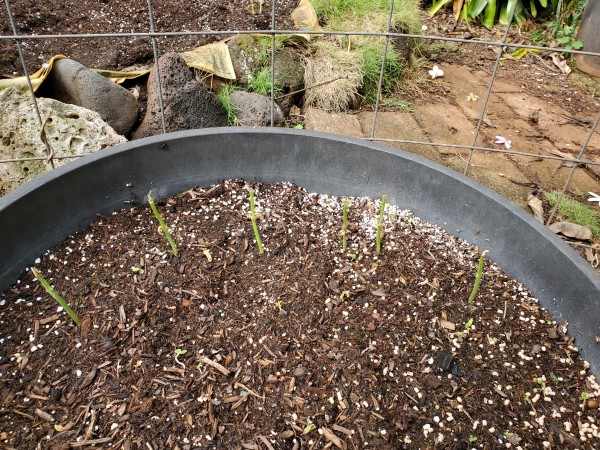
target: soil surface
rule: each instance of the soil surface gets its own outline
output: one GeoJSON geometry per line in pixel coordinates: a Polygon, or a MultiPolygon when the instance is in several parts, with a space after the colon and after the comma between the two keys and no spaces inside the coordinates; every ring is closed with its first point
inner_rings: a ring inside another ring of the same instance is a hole
{"type": "MultiPolygon", "coordinates": [[[[18,34],[26,35],[59,34],[141,33],[150,31],[148,4],[147,0],[72,0],[68,1],[10,0],[18,34]]],[[[258,0],[254,1],[254,15],[251,8],[252,0],[222,1],[193,0],[189,1],[176,0],[165,2],[152,2],[155,28],[156,32],[255,30],[271,29],[272,0],[265,0],[260,13],[258,0]]],[[[152,64],[153,56],[152,44],[149,38],[109,38],[34,40],[23,42],[24,55],[29,72],[33,73],[53,55],[63,54],[91,68],[114,69],[123,69],[133,66],[152,64]]],[[[159,56],[170,51],[181,52],[227,37],[219,36],[193,35],[157,39],[159,56]]],[[[14,42],[10,41],[0,41],[0,76],[22,75],[23,70],[14,42]]],[[[297,5],[297,0],[275,0],[276,29],[293,29],[290,14],[297,5]]],[[[1,5],[0,12],[1,35],[13,35],[5,6],[1,5]]]]}
{"type": "Polygon", "coordinates": [[[486,262],[476,299],[469,304],[480,251],[389,205],[384,215],[381,253],[375,250],[380,201],[349,199],[347,249],[342,250],[342,199],[310,194],[290,184],[252,185],[256,192],[258,227],[266,252],[259,255],[249,216],[248,192],[244,181],[232,180],[208,188],[191,190],[157,205],[177,244],[180,256],[174,256],[150,208],[126,210],[103,218],[42,256],[35,265],[82,318],[78,328],[28,271],[0,299],[0,442],[4,448],[71,448],[93,445],[113,449],[399,449],[537,448],[591,449],[600,447],[598,399],[600,389],[566,332],[567,324],[556,324],[524,287],[507,277],[496,265],[486,262]]]}

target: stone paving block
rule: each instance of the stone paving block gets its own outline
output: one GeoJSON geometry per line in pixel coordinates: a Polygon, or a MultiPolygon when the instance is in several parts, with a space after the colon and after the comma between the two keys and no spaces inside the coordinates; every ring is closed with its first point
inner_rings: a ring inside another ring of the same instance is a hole
{"type": "MultiPolygon", "coordinates": [[[[468,117],[464,115],[458,107],[445,103],[428,103],[414,106],[414,115],[423,132],[429,137],[429,141],[440,143],[471,145],[473,141],[475,126],[468,117]]],[[[456,149],[445,147],[438,147],[440,154],[454,154],[467,152],[469,150],[463,149],[456,149]]]]}
{"type": "Polygon", "coordinates": [[[304,111],[305,119],[305,126],[307,130],[319,131],[354,137],[364,137],[359,119],[356,115],[340,113],[330,113],[313,107],[309,107],[304,111]]]}
{"type": "MultiPolygon", "coordinates": [[[[376,124],[375,137],[390,139],[396,139],[422,141],[429,141],[426,135],[420,128],[413,114],[405,112],[378,112],[376,124]]],[[[431,160],[438,162],[443,163],[443,159],[440,154],[434,147],[428,145],[375,141],[382,144],[396,147],[409,152],[421,155],[431,160]]],[[[373,121],[373,112],[362,112],[358,114],[358,118],[363,130],[365,136],[370,137],[373,121]]]]}

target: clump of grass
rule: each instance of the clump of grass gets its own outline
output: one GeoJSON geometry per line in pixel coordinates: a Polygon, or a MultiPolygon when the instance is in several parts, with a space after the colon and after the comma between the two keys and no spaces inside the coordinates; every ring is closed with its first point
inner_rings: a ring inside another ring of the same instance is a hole
{"type": "Polygon", "coordinates": [[[227,84],[218,92],[217,97],[224,109],[227,115],[228,124],[231,126],[234,126],[238,124],[237,117],[238,110],[232,103],[230,97],[233,92],[236,91],[236,86],[233,84],[227,84]]]}
{"type": "Polygon", "coordinates": [[[381,233],[383,225],[384,214],[386,203],[387,196],[383,195],[382,197],[380,211],[377,223],[376,240],[376,250],[378,254],[380,252],[381,244],[381,233]]]}
{"type": "Polygon", "coordinates": [[[150,205],[152,211],[157,219],[164,234],[171,247],[173,252],[175,256],[180,256],[175,242],[159,212],[154,202],[150,192],[149,191],[147,198],[150,205]]]}
{"type": "Polygon", "coordinates": [[[342,249],[346,251],[347,245],[347,215],[348,209],[349,199],[345,199],[343,206],[343,214],[342,235],[342,249]]]}
{"type": "MultiPolygon", "coordinates": [[[[363,90],[366,100],[372,103],[376,102],[384,47],[384,43],[374,39],[365,42],[356,50],[361,55],[363,62],[362,70],[363,78],[363,90]]],[[[398,53],[390,44],[387,49],[382,82],[382,96],[390,95],[400,83],[400,77],[403,71],[404,65],[398,53]]]]}
{"type": "MultiPolygon", "coordinates": [[[[389,0],[314,0],[313,5],[318,14],[326,17],[328,30],[337,31],[353,30],[375,32],[386,31],[389,12],[389,0]]],[[[369,36],[342,36],[337,41],[337,53],[344,52],[349,53],[359,60],[361,79],[357,86],[357,90],[368,102],[373,103],[377,100],[378,87],[385,42],[385,38],[369,36]]],[[[389,96],[403,90],[408,79],[418,76],[418,72],[410,69],[411,64],[401,55],[399,50],[406,42],[401,37],[397,40],[391,39],[387,48],[382,85],[382,100],[389,96]]],[[[415,34],[420,32],[419,0],[396,0],[392,17],[391,30],[397,32],[401,31],[415,34]]],[[[322,65],[327,69],[327,63],[318,60],[314,62],[316,67],[313,71],[319,73],[322,65]]],[[[305,79],[305,85],[310,86],[309,80],[305,79]]],[[[314,95],[323,95],[317,90],[314,95]]],[[[313,50],[316,43],[310,43],[313,50]]],[[[403,110],[405,105],[399,105],[403,110]]]]}
{"type": "Polygon", "coordinates": [[[344,111],[352,107],[359,95],[360,88],[362,84],[361,59],[357,54],[343,49],[335,42],[331,40],[321,40],[311,44],[312,54],[305,62],[305,73],[304,82],[307,89],[305,93],[305,105],[314,107],[332,112],[339,112],[344,111]]]}
{"type": "MultiPolygon", "coordinates": [[[[589,227],[596,239],[600,239],[600,218],[599,214],[590,208],[588,206],[577,201],[563,196],[557,210],[562,220],[576,223],[580,225],[589,227]]],[[[557,205],[560,194],[559,192],[544,192],[545,197],[553,207],[557,205]]]]}
{"type": "Polygon", "coordinates": [[[30,267],[33,274],[40,282],[45,289],[47,293],[57,301],[63,308],[68,314],[76,325],[80,327],[81,321],[78,316],[71,308],[67,302],[56,292],[45,278],[41,274],[35,267],[30,267]]]}
{"type": "MultiPolygon", "coordinates": [[[[273,79],[270,67],[261,67],[257,72],[249,76],[249,81],[248,86],[249,90],[257,93],[262,95],[269,96],[271,93],[272,83],[272,79],[273,79]]],[[[275,80],[274,96],[281,94],[282,90],[277,80],[275,80]]]]}
{"type": "Polygon", "coordinates": [[[251,218],[252,226],[255,237],[259,251],[259,254],[264,254],[264,248],[263,248],[258,229],[256,220],[254,196],[255,192],[252,188],[248,187],[247,189],[249,193],[250,198],[251,218]]]}
{"type": "Polygon", "coordinates": [[[482,253],[479,259],[478,268],[474,285],[471,293],[468,300],[468,303],[472,303],[476,297],[478,292],[481,281],[483,275],[483,271],[485,259],[485,254],[489,251],[485,250],[482,253]]]}

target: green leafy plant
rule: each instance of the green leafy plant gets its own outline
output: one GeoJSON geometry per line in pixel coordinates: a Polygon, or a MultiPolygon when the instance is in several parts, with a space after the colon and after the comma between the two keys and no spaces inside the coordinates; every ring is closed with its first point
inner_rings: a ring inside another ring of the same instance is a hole
{"type": "Polygon", "coordinates": [[[231,126],[234,126],[238,124],[237,118],[237,114],[239,111],[237,107],[233,105],[230,98],[231,94],[236,90],[236,86],[233,84],[227,84],[218,92],[217,97],[224,109],[227,115],[228,124],[231,126]]]}
{"type": "Polygon", "coordinates": [[[281,299],[277,299],[274,303],[275,307],[276,307],[281,310],[282,308],[282,301],[281,299]]]}
{"type": "Polygon", "coordinates": [[[263,248],[259,233],[256,219],[255,206],[255,200],[254,198],[255,192],[252,188],[248,187],[247,189],[249,193],[250,199],[251,218],[252,226],[255,237],[259,251],[259,255],[264,253],[264,248],[263,248]]]}
{"type": "Polygon", "coordinates": [[[173,252],[175,256],[179,256],[179,253],[176,244],[156,206],[154,202],[150,192],[149,192],[147,196],[148,201],[152,211],[157,219],[164,234],[171,247],[173,252]]]}
{"type": "Polygon", "coordinates": [[[486,28],[491,29],[495,23],[496,17],[501,25],[506,26],[508,22],[512,8],[515,7],[514,20],[517,24],[525,23],[528,15],[534,18],[538,16],[538,9],[546,14],[555,10],[559,0],[468,0],[434,0],[429,11],[430,16],[434,15],[443,7],[452,3],[453,12],[457,20],[463,20],[469,23],[469,20],[475,19],[479,19],[486,28]]]}
{"type": "MultiPolygon", "coordinates": [[[[600,215],[586,205],[572,199],[565,197],[561,199],[557,210],[562,220],[573,222],[583,226],[589,226],[595,238],[600,238],[600,215]]],[[[557,204],[560,196],[560,192],[544,192],[545,197],[553,207],[557,204]]]]}
{"type": "Polygon", "coordinates": [[[383,224],[384,214],[386,203],[387,196],[384,194],[382,197],[380,211],[377,223],[376,240],[376,250],[379,254],[381,247],[381,235],[383,224]]]}
{"type": "Polygon", "coordinates": [[[343,213],[342,234],[342,249],[346,251],[347,245],[347,218],[349,199],[345,199],[343,206],[343,213]]]}
{"type": "Polygon", "coordinates": [[[573,49],[578,50],[583,47],[583,42],[576,39],[576,28],[569,25],[564,25],[559,28],[556,33],[556,42],[560,44],[563,49],[569,50],[573,49]]]}
{"type": "Polygon", "coordinates": [[[81,321],[75,312],[71,308],[67,302],[56,292],[45,278],[41,274],[35,267],[30,267],[33,274],[38,280],[42,285],[48,294],[58,302],[68,314],[76,325],[79,326],[81,323],[81,321]]]}
{"type": "Polygon", "coordinates": [[[469,435],[468,440],[471,443],[473,443],[477,441],[477,437],[473,435],[469,435]]]}
{"type": "Polygon", "coordinates": [[[485,259],[485,254],[489,251],[485,250],[482,253],[479,259],[478,267],[475,282],[467,303],[472,303],[476,297],[481,281],[483,275],[483,271],[485,259]]]}

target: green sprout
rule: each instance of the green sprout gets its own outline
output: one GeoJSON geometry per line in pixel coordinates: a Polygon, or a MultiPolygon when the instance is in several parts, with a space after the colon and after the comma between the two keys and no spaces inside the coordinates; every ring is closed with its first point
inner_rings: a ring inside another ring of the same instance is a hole
{"type": "Polygon", "coordinates": [[[546,387],[545,379],[541,377],[537,378],[534,378],[533,381],[541,386],[542,393],[545,393],[546,387]]]}
{"type": "Polygon", "coordinates": [[[282,308],[282,301],[281,299],[277,299],[274,304],[275,304],[276,307],[281,310],[282,308]]]}
{"type": "Polygon", "coordinates": [[[75,312],[71,308],[65,300],[53,289],[49,283],[41,274],[36,268],[32,267],[31,266],[31,270],[34,275],[40,282],[45,289],[47,293],[55,299],[63,308],[68,314],[76,325],[79,326],[81,323],[81,321],[75,312]]]}
{"type": "Polygon", "coordinates": [[[554,372],[550,372],[549,377],[550,375],[551,380],[556,384],[559,384],[560,381],[554,372]]]}
{"type": "Polygon", "coordinates": [[[344,251],[347,247],[347,215],[348,209],[349,199],[344,200],[343,209],[343,216],[342,237],[342,247],[344,251]]]}
{"type": "Polygon", "coordinates": [[[376,241],[376,250],[379,254],[381,247],[381,232],[383,224],[384,213],[386,202],[386,195],[382,196],[380,212],[377,224],[376,241]]]}
{"type": "Polygon", "coordinates": [[[469,331],[473,324],[474,319],[472,318],[470,318],[465,324],[465,330],[468,331],[469,331]]]}
{"type": "Polygon", "coordinates": [[[177,363],[185,368],[185,364],[178,360],[178,356],[179,356],[183,355],[187,353],[187,350],[185,349],[176,348],[175,351],[175,360],[177,363]]]}
{"type": "MultiPolygon", "coordinates": [[[[262,7],[263,9],[264,0],[258,0],[259,8],[259,14],[262,14],[262,7]]],[[[251,2],[251,11],[252,15],[255,15],[254,2],[254,0],[250,0],[251,2]]]]}
{"type": "Polygon", "coordinates": [[[263,248],[258,229],[256,219],[255,209],[254,196],[254,190],[249,187],[247,189],[249,193],[250,197],[251,218],[253,230],[259,251],[259,255],[264,253],[264,248],[263,248]]]}
{"type": "Polygon", "coordinates": [[[469,435],[468,440],[471,443],[473,443],[477,441],[477,437],[473,435],[469,435]]]}
{"type": "Polygon", "coordinates": [[[152,197],[149,191],[147,198],[151,208],[160,225],[162,230],[166,237],[172,249],[175,256],[179,256],[179,253],[176,244],[171,235],[155,204],[152,197]]]}
{"type": "Polygon", "coordinates": [[[349,298],[350,294],[350,291],[346,290],[342,291],[340,295],[340,299],[349,298]]]}
{"type": "Polygon", "coordinates": [[[485,259],[485,254],[489,251],[485,250],[482,253],[479,259],[478,268],[474,285],[471,293],[468,300],[468,303],[472,303],[476,297],[480,284],[482,278],[485,259]]]}
{"type": "Polygon", "coordinates": [[[589,396],[589,393],[585,392],[584,390],[581,394],[581,398],[584,400],[587,400],[589,396]]]}

